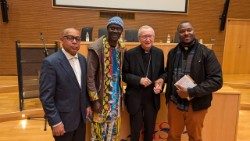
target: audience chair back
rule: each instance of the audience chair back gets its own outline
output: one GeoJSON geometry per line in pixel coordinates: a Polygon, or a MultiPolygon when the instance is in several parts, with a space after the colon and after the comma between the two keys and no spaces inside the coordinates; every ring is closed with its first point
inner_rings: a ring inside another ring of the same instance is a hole
{"type": "Polygon", "coordinates": [[[125,41],[130,42],[138,42],[138,30],[136,29],[128,29],[126,30],[125,31],[125,41]]]}
{"type": "Polygon", "coordinates": [[[105,28],[99,28],[98,33],[98,38],[99,38],[104,35],[107,35],[108,33],[106,26],[105,28]]]}

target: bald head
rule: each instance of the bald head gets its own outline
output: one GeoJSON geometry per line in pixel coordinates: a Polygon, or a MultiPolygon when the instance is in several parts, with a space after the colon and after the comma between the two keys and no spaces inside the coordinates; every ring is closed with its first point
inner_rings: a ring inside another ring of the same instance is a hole
{"type": "Polygon", "coordinates": [[[80,48],[80,41],[81,43],[80,33],[77,29],[73,28],[67,28],[63,30],[61,34],[60,40],[61,40],[62,47],[63,47],[65,51],[74,56],[75,56],[77,52],[80,48]]]}
{"type": "Polygon", "coordinates": [[[79,29],[78,31],[76,28],[67,28],[63,30],[61,34],[61,37],[68,35],[72,32],[78,33],[80,35],[79,29]]]}

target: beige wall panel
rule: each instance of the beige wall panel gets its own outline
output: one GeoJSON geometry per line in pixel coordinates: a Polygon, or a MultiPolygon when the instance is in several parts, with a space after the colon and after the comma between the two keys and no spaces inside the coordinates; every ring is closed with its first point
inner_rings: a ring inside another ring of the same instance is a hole
{"type": "Polygon", "coordinates": [[[250,61],[250,56],[249,58],[250,52],[250,20],[249,20],[229,19],[227,23],[224,52],[223,63],[223,70],[224,74],[249,74],[250,72],[250,65],[248,65],[250,61]]]}

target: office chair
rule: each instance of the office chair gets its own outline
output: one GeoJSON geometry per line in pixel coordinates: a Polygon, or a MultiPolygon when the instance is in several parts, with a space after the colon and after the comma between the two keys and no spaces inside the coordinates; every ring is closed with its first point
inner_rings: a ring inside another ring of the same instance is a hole
{"type": "Polygon", "coordinates": [[[125,41],[130,42],[138,42],[138,30],[136,29],[128,29],[126,30],[125,31],[125,41]]]}
{"type": "Polygon", "coordinates": [[[174,44],[175,43],[179,43],[180,42],[179,35],[179,34],[176,30],[175,35],[173,39],[174,44]]]}
{"type": "Polygon", "coordinates": [[[98,38],[104,35],[107,35],[108,33],[106,26],[105,28],[99,28],[98,31],[98,38]]]}

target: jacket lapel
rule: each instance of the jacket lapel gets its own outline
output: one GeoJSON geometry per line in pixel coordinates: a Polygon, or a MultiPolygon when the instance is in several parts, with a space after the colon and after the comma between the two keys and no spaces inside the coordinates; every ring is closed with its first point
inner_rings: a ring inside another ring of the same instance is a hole
{"type": "Polygon", "coordinates": [[[140,67],[144,75],[145,73],[146,75],[146,71],[143,64],[142,56],[141,49],[140,50],[141,46],[140,45],[137,49],[136,57],[135,61],[138,61],[140,67]]]}
{"type": "Polygon", "coordinates": [[[81,85],[82,87],[86,85],[84,84],[87,82],[84,81],[86,77],[83,76],[86,74],[86,65],[85,67],[86,63],[84,63],[84,61],[83,56],[82,58],[79,54],[78,56],[79,62],[80,63],[81,73],[82,74],[81,77],[81,85]]]}
{"type": "Polygon", "coordinates": [[[65,55],[64,55],[62,51],[60,51],[60,57],[61,55],[60,60],[61,60],[60,63],[62,67],[74,82],[75,84],[76,82],[76,85],[80,88],[79,84],[76,77],[72,67],[71,66],[68,60],[65,55]]]}
{"type": "Polygon", "coordinates": [[[191,65],[191,69],[190,70],[192,72],[194,71],[192,70],[191,70],[193,68],[197,68],[192,66],[197,65],[197,63],[200,63],[202,58],[202,49],[201,51],[200,47],[197,47],[201,45],[196,43],[194,47],[195,51],[195,53],[193,57],[193,59],[191,65]]]}
{"type": "Polygon", "coordinates": [[[159,62],[157,60],[157,56],[156,51],[154,47],[152,47],[151,50],[151,56],[152,70],[152,76],[153,74],[152,78],[155,78],[154,74],[155,75],[159,75],[154,73],[155,71],[156,66],[156,62],[159,62]]]}

